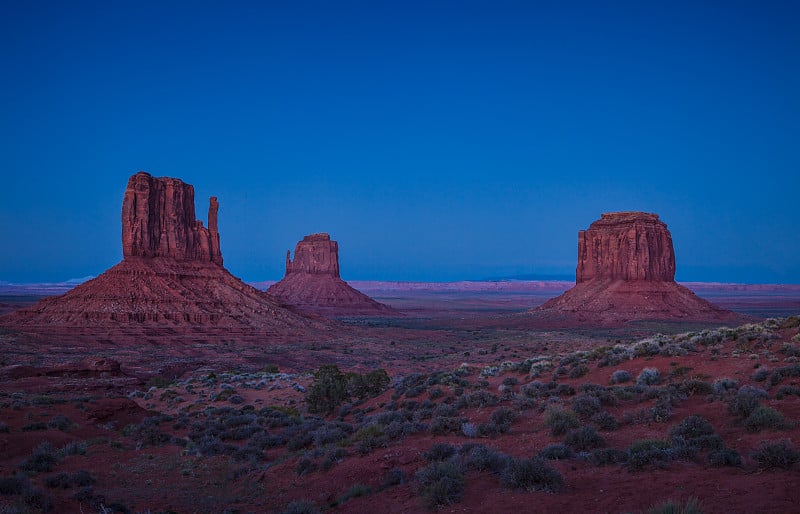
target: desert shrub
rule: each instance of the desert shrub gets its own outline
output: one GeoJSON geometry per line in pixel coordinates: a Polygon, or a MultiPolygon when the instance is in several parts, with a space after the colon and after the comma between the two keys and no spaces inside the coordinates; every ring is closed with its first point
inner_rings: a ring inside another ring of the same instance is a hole
{"type": "Polygon", "coordinates": [[[353,498],[361,497],[366,496],[372,493],[372,488],[364,484],[354,484],[342,495],[338,497],[335,503],[337,506],[342,504],[353,498]]]}
{"type": "Polygon", "coordinates": [[[588,373],[590,368],[584,364],[578,364],[570,370],[568,377],[574,379],[582,377],[588,373]]]}
{"type": "Polygon", "coordinates": [[[343,448],[334,448],[327,453],[322,461],[320,466],[323,470],[327,471],[333,467],[337,464],[341,463],[349,454],[347,450],[343,448]]]}
{"type": "Polygon", "coordinates": [[[603,437],[599,435],[594,427],[588,426],[584,426],[577,429],[569,431],[566,435],[563,443],[570,448],[577,451],[584,451],[600,447],[605,445],[605,441],[603,437]]]}
{"type": "Polygon", "coordinates": [[[313,441],[315,446],[323,446],[336,443],[344,439],[353,432],[353,427],[345,423],[329,423],[317,429],[313,432],[313,441]]]}
{"type": "Polygon", "coordinates": [[[357,442],[357,451],[362,455],[366,454],[379,447],[384,446],[388,443],[388,438],[385,434],[383,425],[372,424],[364,427],[357,431],[353,436],[353,440],[357,442]]]}
{"type": "Polygon", "coordinates": [[[768,393],[765,389],[748,385],[744,385],[739,388],[738,393],[740,395],[745,394],[750,395],[759,398],[764,398],[764,399],[768,397],[768,393]]]}
{"type": "Polygon", "coordinates": [[[537,455],[540,458],[551,460],[565,460],[573,457],[573,453],[570,448],[562,444],[551,444],[542,449],[537,455]]]}
{"type": "Polygon", "coordinates": [[[766,380],[770,376],[771,370],[767,368],[761,367],[754,372],[751,378],[757,382],[762,382],[766,380]]]}
{"type": "Polygon", "coordinates": [[[40,431],[47,430],[47,424],[43,422],[33,422],[22,426],[21,429],[23,432],[36,431],[40,431]]]}
{"type": "Polygon", "coordinates": [[[784,378],[793,377],[800,377],[800,366],[796,365],[775,369],[771,374],[767,383],[767,387],[772,387],[781,383],[784,378]]]}
{"type": "Polygon", "coordinates": [[[38,510],[42,512],[50,512],[53,508],[53,501],[49,494],[39,488],[29,487],[22,492],[21,499],[24,505],[38,510]]]}
{"type": "Polygon", "coordinates": [[[649,514],[702,514],[703,512],[699,502],[696,498],[688,498],[685,503],[672,500],[668,500],[657,505],[649,507],[646,513],[649,514]]]}
{"type": "Polygon", "coordinates": [[[384,432],[391,439],[399,439],[397,438],[408,436],[426,429],[426,427],[418,422],[410,421],[394,421],[388,425],[387,425],[384,432]]]}
{"type": "Polygon", "coordinates": [[[57,429],[61,431],[66,431],[74,425],[70,419],[63,415],[60,414],[55,416],[47,422],[47,427],[53,429],[57,429]]]}
{"type": "Polygon", "coordinates": [[[4,422],[0,422],[0,433],[10,433],[10,427],[4,422]]]}
{"type": "Polygon", "coordinates": [[[347,390],[347,381],[345,375],[340,371],[336,365],[322,365],[314,374],[313,383],[309,388],[305,398],[309,411],[313,413],[327,414],[331,412],[349,397],[347,390]]]}
{"type": "Polygon", "coordinates": [[[591,418],[591,422],[595,424],[599,429],[607,431],[614,431],[619,427],[619,423],[613,415],[606,411],[601,411],[594,414],[591,418]]]}
{"type": "Polygon", "coordinates": [[[679,391],[687,395],[700,395],[702,394],[707,395],[713,393],[713,388],[712,384],[706,381],[698,379],[688,379],[679,385],[679,391]]]}
{"type": "Polygon", "coordinates": [[[782,320],[778,326],[778,328],[783,329],[797,328],[800,324],[800,315],[794,315],[786,318],[782,320]]]}
{"type": "Polygon", "coordinates": [[[44,480],[44,485],[49,488],[58,488],[67,489],[71,487],[72,483],[69,475],[65,473],[60,473],[53,476],[46,477],[44,480]]]}
{"type": "Polygon", "coordinates": [[[631,470],[639,470],[651,467],[658,467],[662,468],[666,466],[672,456],[670,452],[671,446],[669,442],[661,440],[640,440],[634,442],[627,450],[627,461],[628,465],[631,470]]]}
{"type": "Polygon", "coordinates": [[[362,375],[355,373],[342,373],[336,365],[330,364],[321,366],[314,374],[313,382],[306,394],[305,401],[311,413],[328,414],[334,411],[338,406],[354,397],[361,399],[379,394],[385,390],[390,381],[387,373],[381,369],[362,375]]]}
{"type": "Polygon", "coordinates": [[[315,461],[308,457],[303,457],[299,459],[295,470],[297,475],[302,476],[311,473],[317,469],[317,465],[315,461]]]}
{"type": "Polygon", "coordinates": [[[444,396],[444,392],[442,388],[438,387],[431,389],[429,393],[429,397],[432,401],[433,400],[440,398],[444,396]]]}
{"type": "Polygon", "coordinates": [[[6,477],[0,477],[0,495],[17,495],[22,494],[22,492],[30,486],[28,479],[24,475],[18,474],[18,475],[6,477]]]}
{"type": "Polygon", "coordinates": [[[455,405],[458,409],[484,407],[497,405],[499,401],[498,397],[486,391],[480,390],[482,391],[476,391],[462,395],[457,400],[455,405]]]}
{"type": "Polygon", "coordinates": [[[761,441],[759,448],[758,448],[750,454],[759,464],[762,469],[772,469],[776,468],[787,469],[791,468],[800,458],[800,454],[788,440],[780,441],[761,441]]]}
{"type": "Polygon", "coordinates": [[[86,455],[87,446],[85,442],[79,441],[74,441],[69,443],[57,451],[58,456],[63,457],[75,455],[86,455]]]}
{"type": "Polygon", "coordinates": [[[559,384],[553,389],[553,394],[560,396],[572,396],[576,394],[575,388],[568,384],[559,384]]]}
{"type": "Polygon", "coordinates": [[[470,422],[466,422],[461,424],[461,431],[464,436],[470,438],[476,438],[479,434],[478,426],[470,422]]]}
{"type": "Polygon", "coordinates": [[[759,400],[757,396],[749,394],[737,394],[728,401],[727,408],[732,415],[745,419],[759,406],[759,400]]]}
{"type": "Polygon", "coordinates": [[[405,474],[401,468],[396,467],[387,471],[384,477],[383,482],[384,487],[389,487],[404,484],[407,480],[405,474]]]}
{"type": "Polygon", "coordinates": [[[776,399],[781,400],[788,396],[794,395],[795,396],[800,396],[800,387],[792,385],[785,385],[787,386],[782,386],[776,391],[775,396],[776,399]]]}
{"type": "Polygon", "coordinates": [[[460,431],[463,421],[461,417],[437,416],[430,421],[429,431],[435,435],[440,435],[448,433],[456,433],[460,431]]]}
{"type": "Polygon", "coordinates": [[[800,357],[800,347],[794,344],[788,343],[784,343],[780,351],[784,356],[789,357],[800,357]]]}
{"type": "Polygon", "coordinates": [[[479,471],[489,471],[496,474],[502,472],[510,461],[510,457],[498,451],[480,444],[474,445],[463,445],[460,452],[464,457],[464,461],[467,467],[479,471]]]}
{"type": "Polygon", "coordinates": [[[299,501],[294,501],[288,504],[281,514],[319,514],[320,511],[313,502],[306,500],[297,500],[299,501]]]}
{"type": "Polygon", "coordinates": [[[509,386],[515,386],[519,384],[519,380],[515,377],[511,376],[504,378],[502,382],[502,385],[509,386]]]}
{"type": "Polygon", "coordinates": [[[592,451],[589,455],[589,461],[596,466],[602,466],[626,462],[628,455],[625,451],[613,448],[602,448],[592,451]]]}
{"type": "Polygon", "coordinates": [[[653,407],[650,408],[650,416],[652,420],[658,423],[662,423],[666,422],[670,419],[672,414],[671,401],[663,398],[656,401],[653,407]]]}
{"type": "MultiPolygon", "coordinates": [[[[82,504],[85,504],[101,512],[107,503],[104,495],[96,493],[92,487],[83,487],[71,497],[82,504]]],[[[114,502],[114,503],[108,505],[107,510],[113,512],[128,513],[131,511],[119,503],[114,502]]]]}
{"type": "Polygon", "coordinates": [[[452,462],[434,462],[416,472],[416,478],[419,483],[419,494],[425,506],[430,509],[434,509],[440,506],[447,505],[457,502],[462,498],[465,485],[465,479],[464,474],[457,464],[452,462]]]}
{"type": "Polygon", "coordinates": [[[135,439],[143,446],[158,446],[168,442],[172,439],[170,435],[161,431],[159,427],[161,420],[160,416],[146,417],[137,425],[126,427],[125,433],[135,439]]]}
{"type": "Polygon", "coordinates": [[[455,455],[456,451],[457,451],[455,447],[446,443],[434,443],[427,452],[425,452],[424,456],[428,462],[444,461],[455,455]]]}
{"type": "Polygon", "coordinates": [[[737,380],[725,377],[715,380],[712,384],[712,389],[714,394],[719,395],[723,395],[734,392],[738,387],[739,382],[737,380]]]}
{"type": "Polygon", "coordinates": [[[777,429],[783,429],[789,426],[784,417],[780,412],[771,408],[758,405],[745,420],[744,424],[748,431],[753,432],[758,432],[764,428],[777,429]]]}
{"type": "Polygon", "coordinates": [[[517,419],[517,413],[508,407],[500,407],[492,412],[490,416],[490,422],[498,427],[499,431],[503,433],[507,432],[510,428],[511,424],[517,419]]]}
{"type": "Polygon", "coordinates": [[[501,475],[502,483],[508,487],[515,489],[556,491],[560,490],[563,485],[563,476],[545,460],[539,458],[523,459],[512,459],[501,475]]]}
{"type": "Polygon", "coordinates": [[[601,401],[595,396],[587,394],[580,394],[573,399],[571,408],[573,412],[582,417],[589,417],[595,414],[601,410],[601,401]]]}
{"type": "Polygon", "coordinates": [[[539,398],[547,394],[547,388],[545,384],[539,381],[534,381],[529,383],[522,386],[520,390],[521,393],[530,398],[539,398]]]}
{"type": "Polygon", "coordinates": [[[53,466],[59,461],[57,454],[49,442],[43,442],[36,447],[28,458],[20,464],[20,468],[28,473],[33,474],[52,471],[53,466]]]}
{"type": "Polygon", "coordinates": [[[669,431],[669,435],[674,438],[677,437],[682,437],[687,440],[694,439],[700,437],[714,434],[714,428],[706,419],[698,415],[690,415],[677,424],[671,427],[669,431]]]}
{"type": "Polygon", "coordinates": [[[711,451],[708,456],[709,465],[713,467],[721,467],[725,466],[736,467],[741,465],[742,461],[741,457],[737,451],[724,447],[719,449],[711,451]]]}
{"type": "Polygon", "coordinates": [[[610,380],[611,384],[619,384],[627,382],[631,380],[631,375],[628,371],[622,370],[617,370],[612,373],[610,380]]]}
{"type": "Polygon", "coordinates": [[[576,428],[580,426],[580,423],[577,417],[573,412],[564,410],[551,410],[548,415],[545,421],[546,425],[550,427],[552,436],[559,436],[565,434],[568,430],[576,428]]]}
{"type": "Polygon", "coordinates": [[[644,368],[640,373],[637,378],[636,383],[638,385],[657,385],[660,381],[660,372],[655,368],[644,368]]]}

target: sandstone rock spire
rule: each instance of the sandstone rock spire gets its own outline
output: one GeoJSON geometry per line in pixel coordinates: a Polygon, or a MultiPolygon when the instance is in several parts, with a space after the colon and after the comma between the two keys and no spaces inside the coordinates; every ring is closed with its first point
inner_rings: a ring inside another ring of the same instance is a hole
{"type": "Polygon", "coordinates": [[[122,241],[124,257],[169,257],[177,260],[208,261],[223,265],[217,221],[218,203],[216,197],[211,197],[209,209],[209,228],[203,227],[202,222],[195,219],[194,188],[178,179],[165,177],[156,178],[145,172],[138,172],[130,178],[123,198],[122,217],[122,241]]]}
{"type": "Polygon", "coordinates": [[[267,290],[268,294],[287,304],[292,305],[304,311],[331,316],[395,316],[401,314],[388,306],[376,301],[352,287],[340,278],[337,241],[331,240],[328,233],[319,233],[306,236],[296,244],[293,261],[291,257],[291,251],[287,251],[285,277],[267,290]]]}

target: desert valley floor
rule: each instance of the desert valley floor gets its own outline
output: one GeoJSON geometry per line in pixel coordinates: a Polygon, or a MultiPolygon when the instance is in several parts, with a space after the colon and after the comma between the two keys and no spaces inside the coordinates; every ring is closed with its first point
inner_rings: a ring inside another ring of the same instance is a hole
{"type": "MultiPolygon", "coordinates": [[[[0,333],[0,512],[374,512],[414,512],[440,509],[444,512],[643,512],[666,501],[700,503],[703,512],[797,512],[800,504],[800,287],[688,284],[698,295],[746,317],[736,327],[643,321],[620,328],[536,326],[522,313],[569,288],[566,282],[468,282],[448,284],[350,282],[357,289],[405,314],[401,317],[346,318],[331,322],[320,319],[318,330],[301,337],[261,332],[163,327],[137,334],[87,329],[48,333],[6,329],[0,333]]],[[[41,296],[8,290],[0,299],[3,313],[27,305],[41,296]]]]}

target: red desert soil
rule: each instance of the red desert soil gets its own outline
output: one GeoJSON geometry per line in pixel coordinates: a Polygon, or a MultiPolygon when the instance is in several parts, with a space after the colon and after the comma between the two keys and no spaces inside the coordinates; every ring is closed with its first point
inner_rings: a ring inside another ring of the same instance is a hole
{"type": "MultiPolygon", "coordinates": [[[[548,445],[564,443],[565,435],[553,436],[546,420],[551,409],[576,410],[576,398],[595,395],[601,408],[618,423],[616,430],[585,414],[577,415],[580,425],[596,427],[606,447],[625,451],[636,441],[651,439],[670,440],[669,430],[691,415],[703,416],[724,445],[742,458],[741,466],[711,467],[705,447],[633,470],[626,462],[601,466],[592,463],[592,449],[549,464],[563,476],[564,486],[556,492],[509,488],[498,474],[471,468],[464,457],[452,457],[464,470],[465,484],[461,498],[440,509],[446,512],[502,512],[535,508],[537,512],[639,512],[665,499],[699,498],[705,512],[791,512],[800,501],[800,474],[796,463],[788,469],[766,469],[751,456],[761,441],[800,440],[800,368],[797,364],[800,317],[784,321],[702,331],[683,336],[658,336],[619,345],[577,334],[575,341],[591,341],[581,353],[578,344],[560,345],[545,331],[537,341],[523,337],[511,343],[511,333],[472,334],[472,341],[443,342],[432,339],[415,349],[435,354],[422,362],[410,353],[387,366],[382,355],[389,343],[360,346],[343,340],[321,354],[307,348],[302,364],[263,368],[233,356],[182,371],[176,362],[171,376],[139,374],[136,364],[117,366],[113,360],[75,360],[56,366],[6,366],[0,375],[0,405],[5,431],[0,427],[0,477],[14,477],[40,442],[49,441],[56,453],[70,443],[77,443],[53,464],[51,471],[28,472],[24,486],[51,499],[56,512],[98,512],[101,506],[144,512],[280,512],[293,501],[304,500],[331,512],[418,512],[426,511],[416,473],[427,465],[426,454],[434,443],[448,443],[457,449],[474,442],[515,458],[532,457],[548,445]],[[386,391],[325,416],[308,412],[306,396],[315,382],[309,371],[334,361],[345,371],[367,372],[385,366],[393,380],[386,391]],[[742,386],[765,389],[767,396],[757,402],[782,414],[784,427],[751,429],[728,409],[742,386]],[[488,426],[502,407],[516,414],[505,432],[489,429],[482,435],[464,435],[463,422],[488,426]],[[650,386],[632,387],[645,368],[658,369],[661,381],[650,386]],[[79,471],[88,471],[96,482],[87,486],[69,485],[79,471]],[[346,359],[357,347],[356,361],[367,362],[371,351],[376,365],[351,367],[346,359]],[[631,381],[611,385],[613,371],[628,371],[631,381]],[[399,484],[385,485],[390,472],[403,474],[399,484]],[[457,346],[459,358],[435,350],[457,346]]],[[[20,505],[33,495],[0,494],[0,505],[20,505]]],[[[398,338],[394,346],[412,347],[398,338]]]]}

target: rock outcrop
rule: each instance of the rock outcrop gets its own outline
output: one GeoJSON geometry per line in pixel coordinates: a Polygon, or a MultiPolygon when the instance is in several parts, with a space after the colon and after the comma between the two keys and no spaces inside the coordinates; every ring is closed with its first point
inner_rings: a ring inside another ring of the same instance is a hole
{"type": "Polygon", "coordinates": [[[281,306],[265,293],[246,284],[229,273],[222,265],[217,218],[219,204],[214,196],[210,200],[208,229],[195,219],[193,186],[173,178],[155,178],[143,171],[131,176],[124,195],[122,213],[123,260],[97,277],[78,286],[63,295],[47,298],[34,305],[0,317],[0,325],[36,333],[55,331],[67,338],[87,328],[87,334],[102,329],[111,339],[124,340],[129,336],[168,336],[175,340],[185,337],[191,340],[217,340],[237,333],[279,335],[304,334],[310,330],[330,328],[330,323],[320,319],[314,320],[281,306]]]}
{"type": "Polygon", "coordinates": [[[561,295],[530,311],[535,317],[550,324],[565,325],[580,324],[606,326],[620,325],[633,321],[649,320],[723,322],[741,321],[741,316],[720,308],[697,296],[687,288],[676,283],[674,279],[676,267],[674,250],[670,232],[656,214],[637,212],[605,213],[585,231],[578,231],[578,262],[576,270],[576,285],[561,295]]]}
{"type": "Polygon", "coordinates": [[[600,220],[593,222],[587,230],[578,232],[578,263],[576,271],[576,284],[598,279],[630,281],[673,282],[675,274],[675,259],[671,235],[666,226],[656,214],[636,212],[620,212],[616,213],[604,213],[600,220]]]}
{"type": "Polygon", "coordinates": [[[211,197],[208,215],[209,228],[204,228],[201,220],[195,220],[194,187],[174,178],[156,178],[144,172],[138,172],[130,178],[124,195],[122,211],[122,242],[124,258],[135,257],[166,257],[184,261],[207,261],[223,265],[220,247],[220,240],[217,223],[219,206],[216,197],[211,197]]]}
{"type": "Polygon", "coordinates": [[[303,311],[330,316],[392,316],[401,315],[398,311],[367,296],[352,287],[340,278],[338,255],[338,245],[326,232],[307,236],[296,245],[294,259],[291,259],[291,251],[287,251],[285,278],[268,288],[267,293],[286,304],[294,306],[303,311]]]}

